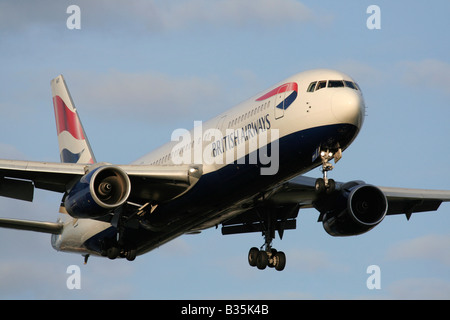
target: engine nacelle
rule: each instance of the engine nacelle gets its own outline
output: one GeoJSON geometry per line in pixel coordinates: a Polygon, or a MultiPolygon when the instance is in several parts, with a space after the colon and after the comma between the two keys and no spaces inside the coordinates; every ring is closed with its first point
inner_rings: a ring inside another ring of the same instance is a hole
{"type": "Polygon", "coordinates": [[[351,182],[342,186],[341,191],[328,198],[320,200],[316,207],[322,214],[322,218],[323,226],[327,233],[333,236],[348,236],[361,234],[370,230],[380,223],[384,218],[387,212],[388,206],[388,202],[383,192],[378,188],[374,186],[366,184],[359,184],[351,182]]]}
{"type": "Polygon", "coordinates": [[[84,176],[79,180],[65,197],[64,205],[68,213],[75,218],[97,218],[107,214],[124,203],[129,196],[131,189],[131,184],[128,175],[120,168],[113,166],[103,166],[93,170],[84,176]]]}

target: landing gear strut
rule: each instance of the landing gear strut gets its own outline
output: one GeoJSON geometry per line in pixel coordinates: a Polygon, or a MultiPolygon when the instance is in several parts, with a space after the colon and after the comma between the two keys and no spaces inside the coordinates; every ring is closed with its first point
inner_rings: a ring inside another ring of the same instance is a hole
{"type": "Polygon", "coordinates": [[[132,240],[127,237],[126,236],[125,220],[126,218],[120,214],[117,214],[114,224],[117,228],[117,232],[114,237],[104,239],[103,244],[103,248],[102,255],[107,257],[112,260],[113,260],[119,257],[125,258],[129,261],[135,260],[137,253],[137,249],[132,240]]]}
{"type": "MultiPolygon", "coordinates": [[[[259,270],[263,270],[267,267],[274,268],[278,271],[284,270],[286,263],[286,257],[283,251],[278,251],[271,246],[272,241],[275,237],[275,232],[276,216],[274,213],[274,211],[268,210],[266,215],[265,226],[263,232],[265,243],[260,249],[253,247],[249,250],[248,257],[248,261],[251,267],[255,267],[256,266],[259,270]]],[[[279,230],[281,239],[283,232],[279,230]]]]}
{"type": "Polygon", "coordinates": [[[330,160],[334,159],[336,163],[342,156],[342,152],[339,147],[338,152],[334,153],[328,150],[320,152],[320,156],[322,161],[322,166],[323,178],[318,178],[315,183],[315,189],[317,193],[325,193],[329,194],[335,191],[336,185],[335,181],[332,179],[328,179],[327,175],[328,171],[333,170],[334,166],[330,162],[330,160]]]}

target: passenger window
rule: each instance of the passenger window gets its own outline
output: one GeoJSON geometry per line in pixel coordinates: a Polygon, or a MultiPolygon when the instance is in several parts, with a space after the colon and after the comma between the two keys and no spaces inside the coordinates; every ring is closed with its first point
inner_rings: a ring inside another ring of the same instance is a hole
{"type": "Polygon", "coordinates": [[[315,82],[310,83],[309,88],[308,86],[307,92],[314,92],[314,91],[317,81],[313,81],[315,82]]]}
{"type": "Polygon", "coordinates": [[[330,80],[328,83],[328,87],[331,88],[344,87],[344,84],[342,80],[330,80]]]}
{"type": "Polygon", "coordinates": [[[318,85],[317,83],[316,91],[322,88],[326,87],[326,85],[327,81],[319,81],[318,85]]]}

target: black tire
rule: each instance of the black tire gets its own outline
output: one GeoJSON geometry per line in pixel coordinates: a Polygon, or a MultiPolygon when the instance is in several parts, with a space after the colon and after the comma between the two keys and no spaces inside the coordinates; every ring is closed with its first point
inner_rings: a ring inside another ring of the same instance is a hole
{"type": "Polygon", "coordinates": [[[280,251],[276,253],[275,260],[275,268],[277,271],[281,271],[284,270],[286,263],[286,257],[284,253],[285,252],[280,251]]]}
{"type": "Polygon", "coordinates": [[[257,264],[257,258],[259,253],[259,249],[255,247],[252,247],[249,252],[248,255],[248,261],[250,266],[255,267],[257,264]]]}
{"type": "Polygon", "coordinates": [[[108,258],[113,260],[117,258],[119,254],[119,248],[118,248],[114,246],[113,246],[109,248],[108,247],[107,254],[108,258]]]}
{"type": "Polygon", "coordinates": [[[315,188],[316,192],[320,194],[321,193],[323,193],[326,189],[325,183],[324,180],[325,179],[319,178],[317,180],[316,178],[315,184],[315,188]]]}
{"type": "Polygon", "coordinates": [[[257,265],[256,265],[259,270],[263,270],[267,267],[268,263],[268,256],[266,251],[262,250],[260,251],[259,252],[257,258],[257,265]]]}
{"type": "Polygon", "coordinates": [[[336,180],[330,179],[328,181],[328,188],[326,190],[327,194],[330,194],[334,192],[336,188],[336,184],[335,181],[336,180]]]}
{"type": "Polygon", "coordinates": [[[126,259],[129,261],[134,261],[136,257],[137,253],[137,250],[135,249],[130,249],[130,250],[126,252],[126,259]]]}

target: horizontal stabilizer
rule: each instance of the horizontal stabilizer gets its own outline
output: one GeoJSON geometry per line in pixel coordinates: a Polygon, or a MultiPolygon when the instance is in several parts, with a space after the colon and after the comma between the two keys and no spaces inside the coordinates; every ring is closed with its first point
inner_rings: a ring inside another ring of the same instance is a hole
{"type": "Polygon", "coordinates": [[[59,223],[45,222],[25,220],[11,219],[0,218],[0,227],[5,228],[32,231],[44,233],[57,234],[61,234],[63,227],[63,225],[59,223]]]}

